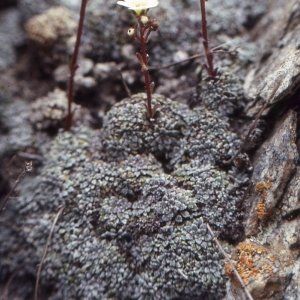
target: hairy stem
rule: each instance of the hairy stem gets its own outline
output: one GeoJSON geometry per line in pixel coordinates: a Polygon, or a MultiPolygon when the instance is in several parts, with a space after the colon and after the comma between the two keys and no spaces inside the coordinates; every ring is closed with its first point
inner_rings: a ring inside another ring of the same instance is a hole
{"type": "Polygon", "coordinates": [[[206,15],[205,4],[205,0],[200,0],[200,7],[202,19],[202,30],[203,44],[207,61],[207,69],[209,76],[214,77],[218,74],[217,73],[213,65],[213,55],[210,50],[208,40],[207,26],[206,15]]]}
{"type": "Polygon", "coordinates": [[[148,69],[147,57],[146,48],[146,44],[144,34],[145,34],[143,25],[139,23],[140,35],[141,55],[143,62],[142,67],[142,71],[144,75],[145,86],[147,97],[147,115],[150,120],[153,116],[152,108],[151,103],[152,99],[151,92],[151,87],[148,69]]]}
{"type": "Polygon", "coordinates": [[[81,5],[80,13],[80,17],[77,32],[76,41],[74,50],[73,54],[69,63],[69,68],[68,89],[68,113],[66,121],[66,127],[69,129],[72,125],[73,113],[72,115],[71,106],[73,101],[74,95],[74,79],[76,71],[78,67],[78,66],[77,62],[82,33],[86,7],[88,0],[82,0],[81,5]]]}

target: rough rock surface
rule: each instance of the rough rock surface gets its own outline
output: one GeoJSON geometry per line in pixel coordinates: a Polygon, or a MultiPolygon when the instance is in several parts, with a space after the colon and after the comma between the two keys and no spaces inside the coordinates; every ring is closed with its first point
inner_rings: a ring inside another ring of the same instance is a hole
{"type": "Polygon", "coordinates": [[[273,134],[263,145],[259,150],[257,154],[257,159],[254,163],[256,167],[251,178],[254,184],[255,194],[247,200],[252,206],[249,216],[251,216],[247,219],[246,234],[251,235],[257,233],[259,220],[263,220],[267,215],[272,213],[274,209],[278,206],[278,203],[282,198],[287,185],[296,171],[296,165],[299,159],[299,156],[296,145],[296,125],[297,119],[295,111],[290,111],[276,127],[273,134]]]}
{"type": "Polygon", "coordinates": [[[246,77],[245,92],[247,96],[252,98],[259,96],[248,108],[247,112],[249,116],[255,115],[261,107],[263,102],[269,98],[278,83],[279,87],[272,102],[273,103],[280,100],[289,98],[299,88],[300,76],[300,44],[299,35],[300,25],[299,21],[300,17],[300,2],[295,0],[289,1],[277,1],[273,3],[273,8],[261,21],[256,28],[254,34],[254,38],[257,42],[257,56],[261,58],[250,69],[246,77]],[[268,32],[267,36],[261,35],[257,32],[262,31],[267,27],[271,29],[268,32]]]}
{"type": "MultiPolygon", "coordinates": [[[[236,247],[233,259],[235,259],[237,268],[254,299],[297,299],[299,286],[299,260],[299,241],[298,234],[300,227],[299,219],[298,188],[298,166],[299,156],[296,144],[296,135],[297,113],[290,110],[278,123],[270,137],[262,146],[257,153],[254,162],[254,171],[251,179],[254,184],[251,194],[245,204],[245,225],[246,235],[252,238],[236,247]]],[[[243,297],[243,292],[237,287],[234,279],[229,292],[236,297],[243,297]]]]}

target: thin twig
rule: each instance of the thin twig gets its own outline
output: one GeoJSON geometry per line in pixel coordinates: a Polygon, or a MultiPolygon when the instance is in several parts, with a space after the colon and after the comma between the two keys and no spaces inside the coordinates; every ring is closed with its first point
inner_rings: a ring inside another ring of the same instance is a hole
{"type": "Polygon", "coordinates": [[[278,82],[271,94],[270,96],[261,109],[256,117],[254,122],[247,134],[242,144],[237,152],[230,160],[226,161],[224,161],[225,164],[229,164],[234,161],[244,148],[253,130],[256,128],[257,124],[257,123],[263,112],[269,104],[275,95],[280,85],[280,82],[278,82]]]}
{"type": "Polygon", "coordinates": [[[77,32],[76,40],[73,54],[69,63],[69,69],[70,75],[69,73],[68,88],[68,113],[66,121],[66,127],[69,129],[72,125],[72,121],[73,115],[71,110],[71,106],[73,101],[74,93],[74,79],[76,71],[78,67],[77,61],[78,57],[79,50],[82,32],[83,30],[83,26],[85,14],[85,11],[88,0],[82,0],[81,3],[80,13],[80,17],[77,32]]]}
{"type": "Polygon", "coordinates": [[[12,281],[14,278],[16,274],[16,272],[14,272],[9,278],[6,284],[1,298],[0,299],[3,300],[8,300],[10,286],[12,281]]]}
{"type": "Polygon", "coordinates": [[[14,155],[9,161],[5,167],[7,169],[9,167],[16,157],[16,155],[14,155]]]}
{"type": "Polygon", "coordinates": [[[209,224],[206,224],[207,227],[210,234],[218,246],[218,247],[220,251],[224,256],[226,260],[227,260],[235,274],[242,287],[242,288],[247,296],[249,300],[253,300],[252,296],[251,295],[243,281],[239,274],[234,265],[231,261],[229,257],[225,251],[223,249],[221,245],[215,236],[209,224]]]}
{"type": "Polygon", "coordinates": [[[23,169],[15,183],[15,184],[3,201],[0,208],[0,216],[4,209],[11,195],[15,190],[20,183],[24,178],[25,177],[27,172],[31,172],[32,170],[32,161],[28,162],[25,161],[25,165],[24,169],[23,169]]]}
{"type": "Polygon", "coordinates": [[[38,296],[39,282],[41,272],[43,264],[47,254],[48,249],[50,245],[55,226],[58,220],[64,209],[62,206],[56,215],[53,221],[48,238],[46,244],[42,258],[38,268],[37,276],[36,280],[35,289],[34,300],[38,300],[38,296]]]}
{"type": "MultiPolygon", "coordinates": [[[[196,54],[189,57],[183,60],[166,65],[158,67],[152,66],[153,67],[149,66],[148,69],[149,70],[157,70],[164,69],[181,64],[197,58],[205,56],[204,52],[200,54],[196,54]]],[[[223,43],[211,49],[211,52],[214,53],[228,53],[237,52],[237,50],[239,47],[239,46],[232,50],[225,50],[221,49],[219,50],[220,47],[226,44],[227,43],[223,43]]]]}
{"type": "Polygon", "coordinates": [[[166,65],[158,67],[153,67],[149,66],[148,69],[151,70],[157,70],[164,69],[180,64],[187,62],[191,60],[199,57],[203,57],[205,55],[203,54],[196,54],[192,56],[191,56],[186,59],[173,63],[166,65]]]}

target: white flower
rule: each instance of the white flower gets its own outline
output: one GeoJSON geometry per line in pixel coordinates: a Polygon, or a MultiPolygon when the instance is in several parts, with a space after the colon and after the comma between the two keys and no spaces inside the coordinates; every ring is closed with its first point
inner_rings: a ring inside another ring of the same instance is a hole
{"type": "Polygon", "coordinates": [[[150,8],[155,7],[159,4],[158,0],[126,0],[122,1],[118,1],[117,4],[127,7],[127,8],[136,11],[139,15],[139,12],[143,11],[147,11],[150,8]]]}

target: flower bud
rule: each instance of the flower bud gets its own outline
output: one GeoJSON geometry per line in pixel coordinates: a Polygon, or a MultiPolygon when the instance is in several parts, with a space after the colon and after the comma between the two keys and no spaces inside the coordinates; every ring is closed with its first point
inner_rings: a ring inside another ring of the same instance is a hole
{"type": "Polygon", "coordinates": [[[159,22],[157,20],[153,19],[152,21],[151,19],[151,27],[152,31],[157,31],[159,26],[159,22]]]}
{"type": "Polygon", "coordinates": [[[128,36],[134,36],[135,34],[135,29],[133,28],[129,28],[127,32],[128,36]]]}
{"type": "Polygon", "coordinates": [[[149,20],[149,17],[145,16],[147,15],[142,15],[140,18],[141,23],[144,25],[148,24],[149,20]]]}

